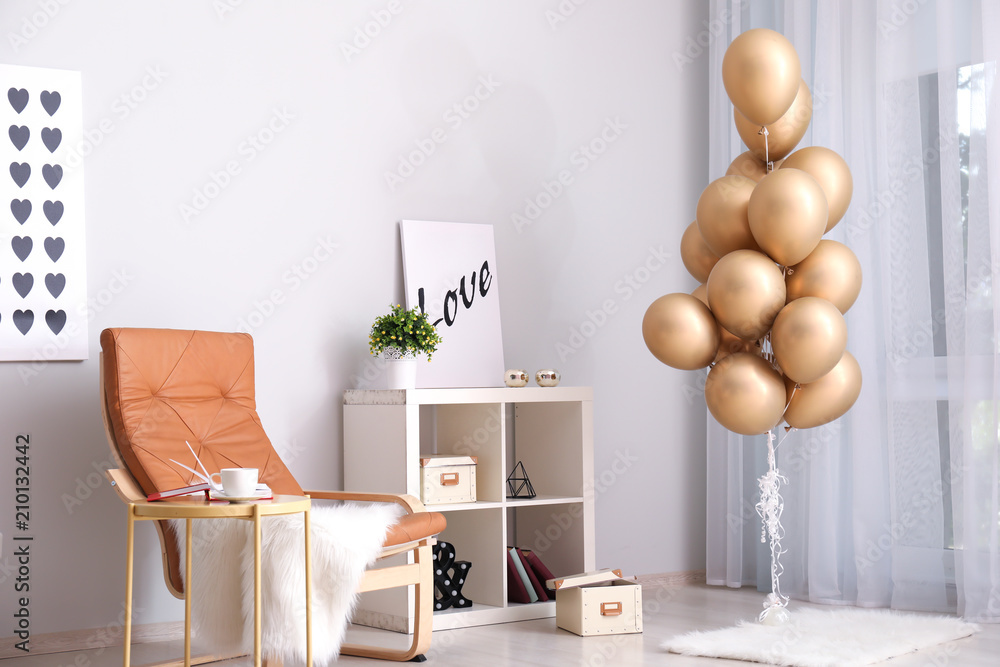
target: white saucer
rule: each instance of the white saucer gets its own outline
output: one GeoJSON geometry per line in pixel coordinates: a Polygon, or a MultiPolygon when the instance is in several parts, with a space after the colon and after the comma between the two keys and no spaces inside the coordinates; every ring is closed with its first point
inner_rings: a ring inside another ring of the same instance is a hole
{"type": "Polygon", "coordinates": [[[213,491],[210,496],[212,500],[223,500],[233,502],[245,502],[266,499],[270,497],[269,495],[239,496],[228,496],[221,493],[217,493],[213,491]]]}

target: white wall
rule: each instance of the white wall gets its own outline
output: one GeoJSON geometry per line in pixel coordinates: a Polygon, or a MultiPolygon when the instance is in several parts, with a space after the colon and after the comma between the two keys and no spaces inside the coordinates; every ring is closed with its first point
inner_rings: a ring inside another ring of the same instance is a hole
{"type": "MultiPolygon", "coordinates": [[[[24,382],[20,363],[0,364],[3,489],[10,489],[15,435],[32,435],[32,634],[105,626],[119,616],[123,591],[124,509],[106,484],[89,489],[109,457],[98,409],[98,334],[106,326],[143,326],[234,330],[244,321],[255,323],[259,412],[270,436],[304,486],[341,488],[341,391],[365,382],[367,329],[375,315],[402,297],[397,220],[403,218],[490,223],[495,227],[507,367],[561,369],[565,383],[595,386],[598,566],[648,574],[704,567],[704,403],[684,398],[697,377],[663,367],[645,350],[639,327],[646,307],[656,296],[695,287],[679,262],[678,243],[707,179],[707,56],[679,66],[673,57],[703,30],[708,6],[692,0],[444,2],[400,0],[399,12],[355,55],[342,48],[396,2],[166,2],[5,0],[0,7],[0,60],[14,64],[80,70],[84,81],[84,129],[98,132],[86,165],[89,295],[94,302],[89,361],[51,363],[24,382]],[[447,137],[415,172],[392,190],[383,176],[439,126],[447,137]],[[518,229],[511,220],[564,169],[573,179],[532,224],[518,229]],[[204,209],[185,222],[181,211],[232,160],[240,170],[204,209]],[[338,247],[304,282],[290,273],[321,248],[323,238],[338,247]],[[478,90],[481,101],[460,125],[446,111],[478,90]],[[613,141],[592,161],[578,151],[603,133],[613,141]],[[255,153],[246,138],[274,139],[255,153]],[[278,290],[281,304],[260,305],[278,290]],[[576,10],[556,22],[560,6],[576,10]],[[83,501],[67,510],[66,497],[83,501]]],[[[164,592],[152,529],[142,526],[136,597],[138,623],[179,619],[182,608],[164,592]]],[[[0,574],[0,618],[11,619],[15,603],[9,539],[0,574]]],[[[0,492],[0,532],[13,533],[13,492],[0,492]]],[[[10,621],[0,623],[0,636],[10,636],[10,621]]]]}

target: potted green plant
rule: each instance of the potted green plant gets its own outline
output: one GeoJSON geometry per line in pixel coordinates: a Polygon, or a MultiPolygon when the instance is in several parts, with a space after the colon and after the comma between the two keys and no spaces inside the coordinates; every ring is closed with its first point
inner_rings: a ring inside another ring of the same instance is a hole
{"type": "Polygon", "coordinates": [[[441,341],[440,336],[425,314],[416,307],[406,311],[398,304],[392,306],[388,314],[377,317],[371,328],[369,339],[370,352],[374,356],[380,356],[386,361],[388,388],[393,389],[415,388],[416,360],[419,355],[426,355],[429,362],[441,341]]]}

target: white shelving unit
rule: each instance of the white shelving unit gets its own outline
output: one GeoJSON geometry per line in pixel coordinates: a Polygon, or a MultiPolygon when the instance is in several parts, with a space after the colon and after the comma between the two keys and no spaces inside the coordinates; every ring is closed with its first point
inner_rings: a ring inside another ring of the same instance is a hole
{"type": "MultiPolygon", "coordinates": [[[[472,562],[472,569],[463,591],[474,604],[470,609],[440,611],[433,615],[436,630],[555,616],[554,603],[508,604],[506,546],[532,548],[556,577],[595,570],[593,467],[592,389],[588,387],[500,388],[386,390],[347,390],[344,395],[344,477],[346,490],[408,493],[420,498],[419,456],[433,453],[477,456],[477,502],[427,506],[446,515],[448,526],[439,538],[454,545],[457,559],[472,562]],[[517,462],[521,460],[537,496],[533,499],[507,499],[506,478],[517,462]]],[[[409,613],[412,591],[393,590],[364,595],[355,616],[356,623],[403,632],[413,632],[409,613]]]]}

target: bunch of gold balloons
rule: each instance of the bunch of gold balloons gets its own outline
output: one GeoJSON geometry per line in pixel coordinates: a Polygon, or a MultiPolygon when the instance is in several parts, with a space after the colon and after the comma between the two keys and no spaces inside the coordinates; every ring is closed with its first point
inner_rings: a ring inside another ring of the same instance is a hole
{"type": "Polygon", "coordinates": [[[648,307],[641,327],[650,352],[664,364],[687,371],[711,366],[705,386],[706,403],[713,416],[726,428],[745,435],[766,433],[783,421],[797,429],[822,425],[844,415],[861,393],[861,371],[856,359],[846,350],[847,330],[843,315],[860,295],[861,265],[851,250],[837,241],[821,238],[844,217],[854,186],[848,166],[836,152],[822,147],[807,147],[794,152],[812,117],[812,96],[801,76],[800,62],[792,44],[778,32],[754,28],[733,40],[723,59],[723,83],[734,106],[735,125],[748,150],[733,161],[725,175],[709,184],[698,199],[695,221],[688,226],[681,239],[681,257],[687,270],[702,284],[690,294],[676,293],[662,296],[648,307]]]}

